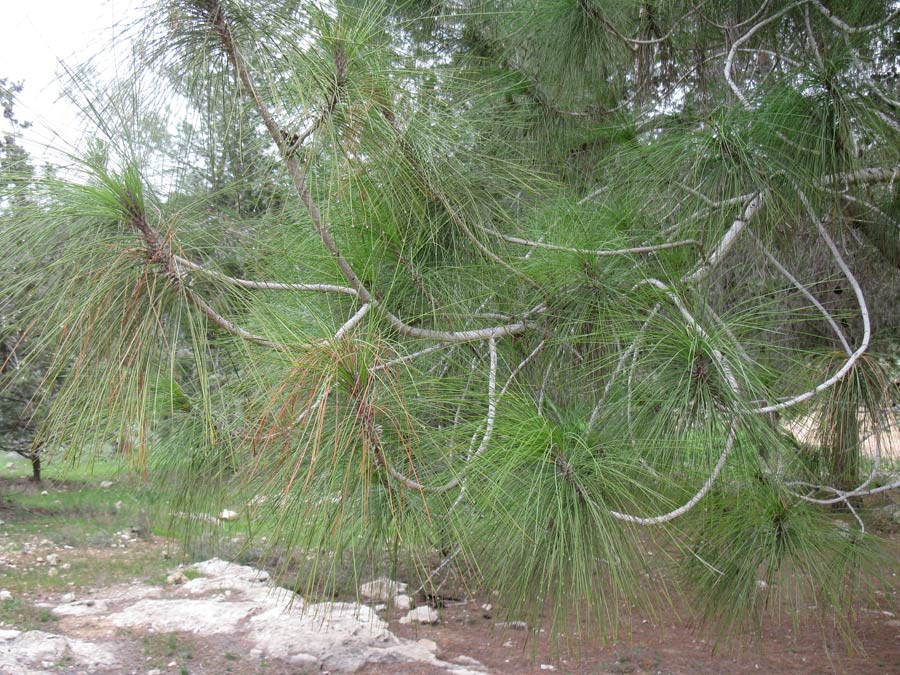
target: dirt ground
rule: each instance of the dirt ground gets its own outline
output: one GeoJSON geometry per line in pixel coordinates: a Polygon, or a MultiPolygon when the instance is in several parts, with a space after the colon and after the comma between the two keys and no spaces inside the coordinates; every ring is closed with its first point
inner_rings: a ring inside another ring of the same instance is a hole
{"type": "MultiPolygon", "coordinates": [[[[427,626],[400,625],[397,616],[386,617],[393,632],[401,638],[434,641],[439,659],[496,675],[542,675],[549,672],[564,675],[723,675],[832,673],[846,675],[900,674],[900,578],[875,600],[861,607],[852,621],[857,639],[851,649],[839,636],[821,633],[814,628],[796,629],[787,617],[782,623],[768,626],[761,637],[745,636],[717,649],[693,628],[687,606],[660,621],[624,607],[621,639],[608,644],[592,635],[568,634],[565,651],[559,652],[546,638],[550,625],[531,627],[497,627],[503,617],[483,608],[493,598],[475,597],[440,608],[440,623],[427,626]]],[[[115,629],[72,618],[47,620],[45,613],[65,601],[64,595],[109,597],[115,589],[140,584],[164,585],[164,573],[175,565],[172,542],[153,536],[129,536],[115,531],[112,546],[65,544],[43,539],[22,541],[0,536],[0,588],[24,574],[47,575],[36,561],[55,554],[73,562],[71,573],[76,574],[80,564],[121,571],[114,585],[73,586],[63,570],[52,588],[42,583],[20,586],[16,594],[29,609],[30,627],[0,620],[0,630],[35,628],[87,640],[115,640],[120,664],[113,669],[72,667],[60,662],[46,672],[63,674],[152,675],[296,675],[305,671],[296,666],[251,655],[250,646],[229,635],[202,637],[188,633],[151,633],[128,629],[115,629]]],[[[444,668],[422,663],[370,664],[360,671],[365,675],[437,675],[451,672],[444,668]]],[[[897,540],[899,526],[886,533],[897,540]]],[[[7,519],[15,514],[5,510],[0,516],[7,519]]]]}
{"type": "MultiPolygon", "coordinates": [[[[556,653],[546,639],[530,630],[497,627],[498,618],[482,608],[484,597],[442,608],[440,623],[432,626],[405,626],[390,618],[390,629],[401,638],[434,640],[439,658],[498,675],[541,675],[552,673],[575,675],[714,675],[830,673],[853,675],[900,673],[900,618],[896,610],[899,605],[896,588],[893,596],[883,596],[880,604],[863,608],[854,624],[859,640],[853,652],[835,635],[833,648],[826,647],[822,635],[813,630],[795,632],[788,623],[768,629],[761,640],[745,638],[717,650],[692,629],[685,615],[658,623],[635,612],[625,618],[626,637],[607,645],[586,635],[573,635],[567,652],[556,653]]],[[[73,675],[90,671],[142,675],[149,672],[184,675],[233,673],[247,675],[294,675],[303,671],[279,661],[262,661],[249,654],[249,646],[230,636],[199,637],[188,633],[151,634],[132,630],[101,628],[88,621],[66,618],[47,630],[88,640],[115,639],[124,663],[112,671],[57,668],[51,672],[73,675]]],[[[369,675],[441,675],[449,671],[426,664],[371,664],[359,672],[369,675]]],[[[167,542],[152,537],[117,555],[151,552],[157,548],[161,556],[167,542]]],[[[53,606],[61,600],[57,592],[37,591],[26,598],[36,606],[53,606]]],[[[97,588],[94,594],[110,597],[110,588],[97,588]]],[[[112,553],[98,553],[99,564],[112,553]]],[[[51,550],[39,550],[45,556],[51,550]]]]}

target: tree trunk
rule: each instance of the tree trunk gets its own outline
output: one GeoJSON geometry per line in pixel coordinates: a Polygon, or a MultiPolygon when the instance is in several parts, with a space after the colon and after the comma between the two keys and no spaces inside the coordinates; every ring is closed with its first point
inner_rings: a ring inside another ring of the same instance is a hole
{"type": "Polygon", "coordinates": [[[39,455],[35,454],[30,457],[32,466],[32,479],[34,482],[41,483],[41,459],[39,455]]]}

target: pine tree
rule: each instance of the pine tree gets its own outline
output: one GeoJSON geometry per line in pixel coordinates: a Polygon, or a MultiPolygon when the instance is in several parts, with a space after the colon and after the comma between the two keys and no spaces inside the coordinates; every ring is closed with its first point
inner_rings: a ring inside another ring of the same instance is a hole
{"type": "Polygon", "coordinates": [[[4,226],[0,246],[12,260],[56,250],[52,263],[18,276],[13,289],[25,295],[36,281],[46,288],[29,317],[65,378],[47,410],[42,439],[77,453],[119,437],[172,494],[177,511],[196,513],[238,504],[275,550],[309,552],[318,561],[296,580],[303,592],[328,592],[393,565],[428,589],[454,564],[475,584],[498,590],[510,614],[579,607],[579,618],[613,631],[621,599],[649,601],[647,575],[661,588],[677,574],[723,632],[755,624],[787,602],[802,616],[811,600],[842,618],[873,570],[880,542],[866,531],[860,499],[898,487],[876,483],[880,462],[860,476],[858,405],[877,431],[890,391],[869,348],[898,329],[890,299],[898,213],[898,13],[890,2],[715,2],[591,0],[330,3],[173,0],[155,5],[138,35],[134,74],[91,102],[104,152],[85,157],[81,175],[53,182],[30,217],[4,226]],[[772,418],[812,413],[843,422],[823,447],[802,447],[772,418]],[[147,120],[165,118],[165,112],[186,120],[168,144],[152,141],[147,120]]]}

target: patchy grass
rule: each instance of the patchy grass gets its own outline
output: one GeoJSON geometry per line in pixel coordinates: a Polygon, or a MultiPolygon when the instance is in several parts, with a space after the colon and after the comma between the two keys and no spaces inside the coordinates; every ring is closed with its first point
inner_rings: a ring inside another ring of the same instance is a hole
{"type": "Polygon", "coordinates": [[[22,631],[35,630],[40,630],[48,632],[55,632],[55,626],[57,619],[48,608],[38,608],[18,596],[0,601],[0,625],[13,626],[22,631]]]}
{"type": "Polygon", "coordinates": [[[44,462],[44,481],[38,484],[30,481],[30,464],[25,460],[8,454],[0,463],[0,586],[14,593],[35,592],[64,592],[78,588],[105,585],[156,575],[162,579],[173,562],[164,557],[157,546],[148,545],[156,532],[154,525],[155,504],[152,496],[143,490],[140,477],[126,471],[117,462],[108,460],[78,467],[44,462]]]}

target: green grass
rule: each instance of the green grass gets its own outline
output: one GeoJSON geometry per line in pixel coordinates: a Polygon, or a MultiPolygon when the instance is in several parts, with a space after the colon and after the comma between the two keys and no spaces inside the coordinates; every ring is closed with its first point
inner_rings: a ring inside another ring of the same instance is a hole
{"type": "Polygon", "coordinates": [[[26,460],[7,457],[0,466],[0,519],[4,520],[0,550],[24,554],[16,556],[15,567],[0,564],[0,586],[16,594],[41,590],[65,592],[74,588],[106,585],[151,576],[163,578],[172,561],[165,559],[159,548],[143,545],[147,539],[158,532],[154,525],[155,506],[151,496],[141,489],[139,478],[127,472],[114,461],[99,461],[77,467],[51,461],[45,462],[42,481],[39,485],[30,481],[30,465],[26,460]],[[37,560],[55,552],[59,557],[56,576],[49,575],[50,564],[37,560]],[[107,480],[113,484],[102,488],[107,480]]]}
{"type": "Polygon", "coordinates": [[[50,632],[55,632],[55,624],[57,620],[48,608],[40,608],[19,597],[14,597],[0,602],[0,625],[13,626],[22,631],[39,630],[50,632]]]}

